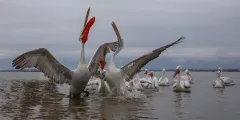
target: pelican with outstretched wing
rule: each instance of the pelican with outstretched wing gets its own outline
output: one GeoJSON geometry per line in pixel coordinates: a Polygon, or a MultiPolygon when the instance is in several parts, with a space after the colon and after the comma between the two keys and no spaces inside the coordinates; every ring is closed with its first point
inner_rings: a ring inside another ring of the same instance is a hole
{"type": "MultiPolygon", "coordinates": [[[[117,92],[115,93],[124,94],[127,89],[126,88],[125,81],[129,82],[137,72],[139,72],[141,68],[145,66],[147,63],[156,58],[164,51],[168,48],[180,42],[185,38],[183,36],[176,41],[172,43],[156,49],[149,53],[143,55],[132,61],[121,68],[120,69],[116,68],[116,67],[114,63],[114,59],[117,52],[121,50],[122,47],[119,47],[117,51],[116,49],[116,53],[114,53],[110,63],[107,68],[107,70],[104,75],[105,76],[104,78],[108,83],[111,90],[117,92]]],[[[119,38],[121,38],[120,34],[118,34],[119,38]]]]}
{"type": "Polygon", "coordinates": [[[85,21],[84,26],[79,39],[82,43],[81,53],[80,58],[80,62],[78,66],[75,70],[72,70],[66,67],[57,60],[47,49],[43,48],[36,49],[22,54],[14,59],[12,63],[15,68],[15,69],[19,69],[30,68],[34,67],[41,71],[44,75],[54,82],[60,84],[67,83],[72,86],[70,86],[70,97],[74,97],[80,96],[80,94],[84,92],[88,94],[88,92],[84,91],[85,88],[91,76],[95,74],[100,65],[104,67],[105,63],[100,61],[105,61],[105,55],[111,51],[115,52],[117,48],[119,45],[118,41],[109,43],[105,43],[99,46],[99,47],[94,55],[88,64],[85,64],[85,57],[84,46],[86,42],[88,39],[88,34],[92,25],[93,25],[95,21],[95,17],[92,18],[87,22],[90,10],[90,7],[87,12],[85,21]]]}

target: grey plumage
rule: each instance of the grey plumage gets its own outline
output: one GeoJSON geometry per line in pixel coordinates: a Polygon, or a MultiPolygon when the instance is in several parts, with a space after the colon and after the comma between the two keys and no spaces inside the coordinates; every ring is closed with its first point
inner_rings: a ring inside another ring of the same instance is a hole
{"type": "Polygon", "coordinates": [[[15,67],[15,69],[21,69],[34,67],[43,72],[45,76],[57,83],[63,84],[64,83],[68,83],[69,85],[72,78],[73,71],[69,69],[62,64],[57,60],[55,58],[47,49],[43,48],[38,48],[40,49],[33,50],[25,53],[15,58],[12,63],[13,67],[15,67]]]}
{"type": "Polygon", "coordinates": [[[156,58],[164,51],[168,48],[174,45],[179,43],[184,39],[186,38],[184,37],[182,37],[180,38],[176,41],[172,43],[156,49],[149,53],[143,55],[139,57],[127,64],[121,68],[122,72],[122,74],[125,78],[128,81],[132,79],[132,78],[137,72],[138,71],[149,62],[152,60],[154,60],[156,58]]]}

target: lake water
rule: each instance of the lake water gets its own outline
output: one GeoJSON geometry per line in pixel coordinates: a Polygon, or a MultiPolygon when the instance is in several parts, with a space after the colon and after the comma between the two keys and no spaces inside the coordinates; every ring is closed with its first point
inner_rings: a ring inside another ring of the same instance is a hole
{"type": "MultiPolygon", "coordinates": [[[[64,85],[62,86],[48,83],[46,78],[40,73],[24,73],[16,72],[12,73],[8,72],[2,72],[0,75],[0,120],[5,120],[19,119],[23,120],[32,119],[49,119],[53,120],[68,119],[81,119],[85,120],[89,119],[102,120],[113,120],[111,119],[122,120],[132,119],[137,120],[144,119],[178,120],[240,120],[240,74],[232,72],[227,73],[223,73],[223,76],[227,76],[232,78],[235,81],[236,85],[227,87],[224,89],[212,88],[212,84],[216,77],[214,72],[192,72],[195,84],[192,85],[192,93],[177,93],[173,92],[172,87],[160,87],[157,89],[147,89],[141,92],[145,95],[145,97],[122,99],[107,97],[101,97],[95,94],[92,94],[83,100],[69,100],[68,95],[69,85],[64,85]]],[[[155,72],[157,77],[159,78],[162,72],[155,72]]],[[[172,76],[173,72],[168,72],[167,75],[172,76]]]]}

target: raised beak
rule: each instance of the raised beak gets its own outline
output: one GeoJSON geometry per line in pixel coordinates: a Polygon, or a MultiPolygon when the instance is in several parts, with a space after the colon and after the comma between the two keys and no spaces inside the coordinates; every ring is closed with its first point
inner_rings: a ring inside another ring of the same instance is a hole
{"type": "Polygon", "coordinates": [[[174,79],[176,75],[180,74],[180,70],[177,69],[174,74],[173,77],[174,79]]]}
{"type": "Polygon", "coordinates": [[[88,36],[90,29],[94,23],[95,21],[95,17],[91,18],[85,26],[82,33],[80,38],[81,38],[82,43],[85,44],[88,39],[88,36]]]}
{"type": "Polygon", "coordinates": [[[103,58],[99,61],[101,70],[103,70],[106,64],[105,58],[104,60],[103,58]]]}

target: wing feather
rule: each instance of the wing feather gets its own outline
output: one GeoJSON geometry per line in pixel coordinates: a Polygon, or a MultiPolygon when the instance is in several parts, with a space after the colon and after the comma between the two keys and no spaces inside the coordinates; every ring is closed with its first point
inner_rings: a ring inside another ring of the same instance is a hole
{"type": "Polygon", "coordinates": [[[131,80],[134,75],[143,67],[149,62],[152,60],[154,60],[156,58],[164,51],[168,48],[174,45],[179,43],[184,39],[186,38],[184,37],[179,38],[177,41],[176,41],[172,43],[156,49],[149,53],[143,55],[139,57],[127,64],[121,68],[122,72],[122,74],[125,78],[127,81],[131,80]]]}
{"type": "Polygon", "coordinates": [[[62,83],[66,83],[70,84],[72,77],[73,71],[69,69],[63,65],[57,60],[55,58],[47,49],[43,48],[38,48],[40,49],[37,49],[24,53],[21,55],[15,58],[12,63],[13,67],[15,67],[15,69],[20,69],[36,67],[39,71],[43,72],[45,76],[57,83],[64,84],[62,83]]]}

